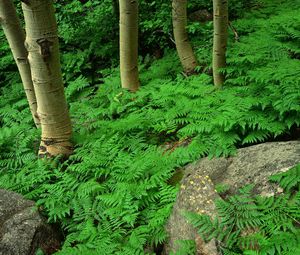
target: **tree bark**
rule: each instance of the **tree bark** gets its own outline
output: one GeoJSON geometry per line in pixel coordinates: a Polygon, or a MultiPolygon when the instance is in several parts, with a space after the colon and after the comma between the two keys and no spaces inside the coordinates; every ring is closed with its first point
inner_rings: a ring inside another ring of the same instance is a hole
{"type": "Polygon", "coordinates": [[[14,6],[12,0],[0,0],[0,22],[3,28],[6,37],[13,55],[15,61],[17,65],[26,95],[33,118],[36,127],[40,127],[40,121],[37,114],[37,103],[35,93],[31,76],[31,72],[29,64],[27,59],[28,53],[26,49],[24,44],[25,40],[25,34],[18,17],[14,6]]]}
{"type": "Polygon", "coordinates": [[[195,69],[198,64],[190,42],[188,36],[186,29],[187,23],[187,0],[172,0],[172,16],[174,36],[176,47],[181,63],[186,74],[191,74],[195,72],[195,69]]]}
{"type": "Polygon", "coordinates": [[[67,156],[72,153],[72,145],[70,141],[71,133],[71,123],[66,100],[64,94],[64,90],[62,78],[59,54],[59,45],[58,41],[57,28],[52,0],[25,0],[22,5],[25,20],[26,38],[26,45],[28,52],[28,59],[30,64],[33,82],[38,106],[37,111],[41,124],[42,133],[39,151],[39,156],[50,158],[61,154],[67,156]]]}
{"type": "Polygon", "coordinates": [[[138,61],[138,0],[119,0],[120,16],[120,70],[122,87],[134,92],[134,91],[138,90],[139,86],[138,61]]]}
{"type": "Polygon", "coordinates": [[[220,87],[224,84],[225,79],[224,75],[218,69],[226,67],[226,52],[228,32],[228,0],[213,0],[214,18],[214,29],[213,52],[213,70],[214,84],[216,87],[220,87]]]}

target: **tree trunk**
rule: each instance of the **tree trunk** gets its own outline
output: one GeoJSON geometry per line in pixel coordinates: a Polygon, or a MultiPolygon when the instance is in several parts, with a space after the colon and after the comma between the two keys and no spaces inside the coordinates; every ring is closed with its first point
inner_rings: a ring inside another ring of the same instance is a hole
{"type": "Polygon", "coordinates": [[[26,36],[26,46],[29,54],[28,57],[31,69],[32,77],[38,105],[37,111],[41,124],[42,133],[39,154],[40,157],[53,157],[61,154],[67,156],[72,153],[72,144],[70,143],[71,131],[71,123],[64,93],[59,54],[59,46],[58,41],[57,28],[52,0],[25,0],[22,5],[25,20],[26,36]]]}
{"type": "Polygon", "coordinates": [[[120,16],[120,70],[122,87],[131,90],[129,91],[134,91],[138,90],[139,86],[138,63],[138,0],[119,0],[120,16]]]}
{"type": "Polygon", "coordinates": [[[0,22],[3,28],[4,32],[7,39],[15,61],[17,65],[21,78],[26,95],[33,118],[35,124],[38,128],[40,126],[40,122],[37,113],[37,105],[35,93],[32,81],[30,67],[27,59],[28,53],[24,45],[25,39],[25,34],[23,29],[22,29],[20,21],[18,17],[14,6],[11,0],[0,0],[0,22]]]}
{"type": "Polygon", "coordinates": [[[189,41],[188,36],[186,29],[187,23],[187,0],[172,0],[172,12],[173,28],[176,47],[180,60],[186,74],[191,74],[195,72],[195,69],[198,64],[196,57],[194,53],[191,45],[189,41]]]}
{"type": "Polygon", "coordinates": [[[214,18],[214,29],[213,52],[213,70],[214,84],[216,87],[220,87],[224,84],[225,79],[224,75],[218,69],[226,67],[226,52],[228,32],[228,0],[213,0],[214,18]]]}

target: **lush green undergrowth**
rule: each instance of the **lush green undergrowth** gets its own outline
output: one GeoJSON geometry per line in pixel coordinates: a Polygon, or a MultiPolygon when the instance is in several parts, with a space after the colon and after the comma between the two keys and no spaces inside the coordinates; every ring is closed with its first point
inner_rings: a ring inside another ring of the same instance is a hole
{"type": "MultiPolygon", "coordinates": [[[[256,15],[236,21],[234,25],[239,33],[240,41],[230,40],[228,56],[227,82],[222,90],[215,91],[209,74],[200,74],[188,78],[181,74],[181,67],[174,52],[169,49],[161,60],[145,60],[141,68],[141,90],[135,94],[121,90],[118,69],[109,69],[98,71],[98,78],[93,81],[83,73],[79,75],[65,75],[67,83],[66,93],[70,108],[74,130],[74,143],[76,147],[73,155],[65,163],[49,164],[35,159],[39,143],[39,131],[34,129],[27,103],[16,73],[11,72],[5,79],[7,86],[1,87],[0,114],[0,187],[17,191],[36,201],[41,211],[45,213],[51,222],[60,222],[66,236],[63,248],[56,254],[144,254],[144,246],[163,244],[166,238],[164,226],[176,197],[178,187],[171,184],[170,180],[177,169],[204,156],[227,156],[235,153],[237,147],[265,141],[288,133],[300,124],[300,64],[299,60],[300,48],[300,15],[296,8],[279,5],[273,15],[265,11],[275,6],[255,11],[256,15]]],[[[210,27],[209,23],[201,35],[207,35],[198,44],[198,56],[209,70],[209,54],[211,47],[210,27]]],[[[0,65],[4,66],[13,59],[1,59],[0,65]]],[[[76,54],[67,58],[80,61],[81,56],[76,54]]]]}

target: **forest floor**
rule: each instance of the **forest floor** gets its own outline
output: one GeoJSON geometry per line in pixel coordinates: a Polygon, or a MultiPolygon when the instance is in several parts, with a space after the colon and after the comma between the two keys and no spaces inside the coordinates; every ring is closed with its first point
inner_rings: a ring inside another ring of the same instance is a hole
{"type": "Polygon", "coordinates": [[[101,70],[102,79],[92,86],[83,73],[67,85],[65,92],[69,104],[74,131],[73,140],[75,147],[74,154],[64,163],[51,164],[36,160],[40,131],[33,128],[31,117],[20,83],[16,75],[11,78],[12,83],[1,88],[0,113],[0,172],[0,187],[16,191],[37,202],[37,206],[48,218],[51,223],[58,222],[65,235],[64,245],[58,255],[95,254],[143,254],[145,245],[157,246],[167,240],[164,226],[169,216],[178,191],[178,180],[172,179],[176,170],[204,156],[214,157],[234,155],[237,148],[271,140],[296,138],[300,124],[300,18],[299,9],[290,3],[278,5],[273,1],[268,1],[265,6],[248,13],[245,17],[231,23],[239,35],[239,41],[231,30],[227,56],[228,66],[225,71],[227,79],[222,90],[217,90],[212,86],[211,67],[212,22],[198,27],[192,39],[199,61],[203,65],[204,73],[187,77],[182,72],[180,64],[174,49],[165,51],[162,59],[154,60],[150,56],[141,61],[140,70],[141,90],[134,94],[120,89],[120,80],[118,68],[101,70]]]}

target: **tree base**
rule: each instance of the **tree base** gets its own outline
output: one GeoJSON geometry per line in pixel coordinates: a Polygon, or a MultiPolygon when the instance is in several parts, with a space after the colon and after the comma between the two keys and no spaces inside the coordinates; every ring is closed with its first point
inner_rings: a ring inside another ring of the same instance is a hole
{"type": "Polygon", "coordinates": [[[70,141],[57,141],[53,139],[54,140],[41,140],[41,141],[38,153],[39,158],[53,158],[60,155],[64,156],[64,158],[68,158],[73,152],[73,147],[70,141]]]}

